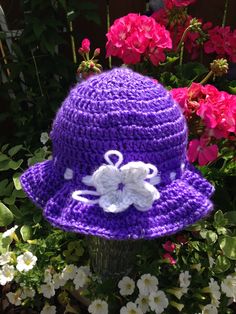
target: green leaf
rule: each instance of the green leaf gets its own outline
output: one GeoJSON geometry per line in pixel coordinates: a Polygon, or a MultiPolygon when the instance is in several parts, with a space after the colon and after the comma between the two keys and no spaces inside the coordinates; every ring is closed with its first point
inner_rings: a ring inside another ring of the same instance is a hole
{"type": "Polygon", "coordinates": [[[23,145],[17,145],[8,150],[8,154],[12,157],[15,155],[22,149],[23,145]]]}
{"type": "Polygon", "coordinates": [[[15,161],[11,160],[9,163],[9,167],[14,170],[17,170],[23,162],[23,159],[18,160],[20,161],[15,161]]]}
{"type": "Polygon", "coordinates": [[[26,241],[31,239],[32,235],[32,227],[28,225],[23,225],[20,230],[21,235],[23,240],[26,241]]]}
{"type": "Polygon", "coordinates": [[[225,235],[227,236],[221,236],[219,239],[219,243],[220,247],[222,250],[225,256],[229,258],[229,259],[236,260],[236,237],[232,237],[225,235]]]}
{"type": "Polygon", "coordinates": [[[231,267],[231,263],[229,259],[227,257],[220,255],[219,255],[216,260],[214,267],[214,271],[217,273],[221,273],[226,271],[231,267]]]}
{"type": "Polygon", "coordinates": [[[0,203],[0,226],[4,226],[5,227],[12,223],[13,221],[13,215],[11,211],[10,211],[8,207],[6,207],[1,201],[0,203]]]}
{"type": "Polygon", "coordinates": [[[14,185],[16,190],[20,190],[22,189],[20,181],[20,179],[19,179],[21,175],[21,173],[16,173],[13,175],[13,179],[14,185]]]}
{"type": "Polygon", "coordinates": [[[224,215],[224,216],[227,220],[227,225],[232,226],[236,226],[236,211],[228,211],[230,212],[226,212],[224,215]]]}
{"type": "Polygon", "coordinates": [[[207,240],[209,244],[213,244],[217,241],[218,237],[216,233],[210,230],[209,229],[206,233],[206,240],[207,240]]]}
{"type": "Polygon", "coordinates": [[[2,254],[8,251],[10,245],[12,241],[11,237],[2,238],[2,233],[0,233],[0,253],[2,254]]]}
{"type": "Polygon", "coordinates": [[[215,213],[214,218],[214,226],[217,227],[223,227],[227,224],[227,220],[226,220],[224,215],[222,211],[220,210],[219,210],[215,213]]]}
{"type": "Polygon", "coordinates": [[[0,153],[0,161],[10,160],[9,159],[9,157],[5,154],[0,153]]]}

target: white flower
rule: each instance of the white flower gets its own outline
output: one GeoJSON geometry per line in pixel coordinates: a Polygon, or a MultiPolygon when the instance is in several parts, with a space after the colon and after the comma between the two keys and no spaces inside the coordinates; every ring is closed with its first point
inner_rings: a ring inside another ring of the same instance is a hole
{"type": "Polygon", "coordinates": [[[12,252],[7,252],[3,254],[0,256],[0,264],[1,266],[6,264],[10,262],[11,260],[11,258],[12,252]]]}
{"type": "Polygon", "coordinates": [[[151,292],[151,294],[149,296],[149,305],[152,311],[154,311],[159,314],[160,313],[162,313],[167,306],[168,306],[169,302],[164,292],[160,290],[156,291],[158,292],[151,292]]]}
{"type": "Polygon", "coordinates": [[[30,270],[35,266],[37,259],[37,257],[30,252],[28,251],[23,254],[17,257],[17,264],[16,266],[17,270],[21,272],[24,271],[26,272],[30,270]]]}
{"type": "Polygon", "coordinates": [[[209,267],[212,268],[215,263],[215,260],[210,256],[208,257],[209,263],[209,267]]]}
{"type": "Polygon", "coordinates": [[[103,156],[110,165],[102,165],[94,172],[92,176],[87,176],[82,179],[83,183],[96,188],[96,191],[86,191],[88,190],[75,191],[72,195],[72,197],[80,201],[93,203],[98,202],[105,212],[117,213],[125,211],[129,206],[134,205],[135,208],[141,211],[146,211],[150,209],[155,200],[159,199],[160,195],[157,189],[151,183],[146,181],[148,179],[153,179],[157,173],[156,167],[150,164],[146,164],[140,161],[134,162],[130,162],[119,168],[123,160],[123,157],[121,153],[117,151],[109,151],[103,156]],[[80,196],[84,194],[99,195],[99,200],[89,200],[80,196]],[[120,159],[118,161],[115,165],[110,159],[109,155],[114,155],[120,159]]]}
{"type": "Polygon", "coordinates": [[[175,297],[179,299],[180,300],[184,294],[186,294],[188,290],[187,288],[183,288],[179,287],[181,288],[173,287],[175,288],[167,289],[167,292],[172,294],[176,296],[175,297]]]}
{"type": "Polygon", "coordinates": [[[147,295],[151,293],[151,292],[155,292],[157,291],[158,279],[154,276],[149,275],[151,274],[143,274],[139,280],[138,279],[137,285],[139,289],[140,294],[145,295],[147,295]]]}
{"type": "Polygon", "coordinates": [[[135,282],[130,277],[126,276],[122,278],[123,279],[119,281],[118,286],[120,290],[120,294],[123,296],[132,295],[134,291],[135,287],[135,282]]]}
{"type": "Polygon", "coordinates": [[[47,132],[42,132],[40,137],[40,141],[44,146],[46,144],[49,139],[49,136],[47,132]]]}
{"type": "Polygon", "coordinates": [[[16,291],[15,293],[11,292],[7,293],[6,295],[10,303],[16,306],[21,305],[21,300],[20,296],[21,294],[21,290],[16,291]]]}
{"type": "Polygon", "coordinates": [[[211,304],[209,304],[205,306],[204,307],[202,310],[202,314],[217,314],[218,312],[217,308],[213,305],[211,304]]]}
{"type": "Polygon", "coordinates": [[[135,302],[142,311],[143,314],[147,313],[147,312],[149,309],[149,300],[148,296],[145,296],[140,294],[136,300],[135,302]]]}
{"type": "Polygon", "coordinates": [[[80,266],[79,269],[83,270],[85,274],[89,277],[93,275],[92,274],[89,266],[85,265],[87,266],[80,266]]]}
{"type": "Polygon", "coordinates": [[[142,314],[142,311],[135,303],[129,302],[125,305],[127,306],[122,307],[120,311],[120,314],[142,314]]]}
{"type": "Polygon", "coordinates": [[[44,282],[47,283],[52,281],[52,278],[51,269],[45,269],[44,274],[44,282]]]}
{"type": "Polygon", "coordinates": [[[191,274],[190,276],[189,271],[184,271],[186,272],[181,272],[179,276],[180,287],[183,288],[188,288],[190,284],[191,274]]]}
{"type": "Polygon", "coordinates": [[[53,276],[54,287],[55,289],[59,289],[59,288],[64,286],[66,283],[66,279],[65,281],[60,273],[55,273],[53,276]]]}
{"type": "Polygon", "coordinates": [[[54,306],[52,306],[46,303],[42,310],[41,310],[40,314],[56,314],[56,306],[52,305],[54,306]]]}
{"type": "Polygon", "coordinates": [[[212,278],[210,278],[209,289],[209,290],[211,294],[212,300],[212,304],[216,306],[216,307],[219,306],[219,301],[221,296],[220,287],[217,281],[216,281],[212,278]]]}
{"type": "Polygon", "coordinates": [[[233,298],[234,302],[236,302],[236,276],[228,275],[223,281],[221,284],[222,293],[223,292],[225,293],[227,297],[232,298],[233,298]]]}
{"type": "Polygon", "coordinates": [[[99,299],[94,300],[91,304],[90,304],[88,308],[88,312],[92,314],[108,314],[108,306],[107,302],[104,301],[99,299]]]}
{"type": "Polygon", "coordinates": [[[75,289],[78,290],[80,288],[84,287],[88,280],[88,277],[83,270],[84,269],[79,268],[75,277],[73,281],[75,285],[75,289]]]}
{"type": "Polygon", "coordinates": [[[78,269],[75,265],[71,264],[69,265],[67,265],[63,270],[61,275],[64,280],[66,281],[72,279],[74,279],[75,276],[78,270],[78,269]]]}
{"type": "Polygon", "coordinates": [[[35,295],[35,290],[30,287],[22,287],[22,291],[21,298],[23,299],[30,298],[32,299],[35,295]]]}
{"type": "Polygon", "coordinates": [[[4,285],[8,282],[12,281],[14,277],[15,271],[14,266],[11,266],[7,264],[5,265],[4,265],[0,271],[0,285],[4,285]]]}
{"type": "Polygon", "coordinates": [[[43,295],[44,297],[49,299],[53,296],[55,295],[55,291],[53,283],[47,283],[40,286],[40,291],[43,295]]]}
{"type": "Polygon", "coordinates": [[[15,226],[6,231],[2,234],[2,238],[11,237],[14,233],[15,231],[18,227],[16,224],[15,226]]]}

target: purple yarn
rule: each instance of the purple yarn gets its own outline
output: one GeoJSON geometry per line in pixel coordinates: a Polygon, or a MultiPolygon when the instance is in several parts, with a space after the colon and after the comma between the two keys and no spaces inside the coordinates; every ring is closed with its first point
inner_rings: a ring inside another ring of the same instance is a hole
{"type": "Polygon", "coordinates": [[[149,239],[175,233],[194,223],[210,213],[213,207],[209,199],[213,192],[213,187],[197,172],[186,161],[187,129],[186,122],[179,107],[173,100],[169,92],[149,78],[127,69],[118,68],[93,77],[73,88],[63,103],[55,118],[51,134],[53,145],[53,160],[43,162],[30,167],[21,177],[22,186],[34,203],[43,208],[45,217],[51,224],[64,230],[93,235],[111,239],[137,239],[144,238],[149,239]],[[124,164],[133,161],[141,161],[155,165],[160,173],[161,181],[157,187],[161,196],[147,212],[140,212],[132,206],[125,211],[117,214],[107,213],[96,204],[86,204],[73,199],[71,194],[77,190],[83,190],[87,188],[82,182],[83,177],[91,174],[104,163],[104,154],[109,150],[118,150],[123,154],[124,164]],[[64,176],[65,171],[69,168],[73,175],[65,180],[64,176]],[[170,176],[174,173],[175,178],[170,176]]]}

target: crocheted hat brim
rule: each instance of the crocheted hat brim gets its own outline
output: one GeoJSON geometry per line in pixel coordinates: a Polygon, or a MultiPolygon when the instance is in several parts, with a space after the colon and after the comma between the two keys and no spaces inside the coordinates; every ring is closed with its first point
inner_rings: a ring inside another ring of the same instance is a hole
{"type": "Polygon", "coordinates": [[[80,202],[72,198],[72,193],[80,188],[72,180],[61,183],[62,181],[58,174],[53,170],[53,161],[48,161],[34,165],[29,168],[21,177],[21,183],[23,188],[34,203],[42,208],[45,218],[54,226],[72,232],[97,236],[109,239],[149,239],[169,235],[177,232],[196,222],[209,214],[213,208],[211,201],[209,199],[214,189],[210,183],[203,178],[193,168],[185,170],[181,178],[173,181],[169,185],[158,188],[161,196],[158,200],[154,202],[152,208],[146,212],[141,212],[132,207],[119,214],[107,213],[97,205],[87,204],[80,202]]]}

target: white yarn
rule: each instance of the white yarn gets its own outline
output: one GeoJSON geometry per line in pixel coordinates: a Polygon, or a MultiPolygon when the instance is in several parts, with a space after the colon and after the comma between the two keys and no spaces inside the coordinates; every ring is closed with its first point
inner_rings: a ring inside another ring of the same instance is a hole
{"type": "Polygon", "coordinates": [[[104,158],[107,161],[108,165],[102,165],[94,172],[92,176],[87,176],[82,179],[83,183],[89,186],[93,186],[97,191],[81,190],[73,192],[72,197],[77,200],[89,204],[98,204],[105,212],[116,213],[125,211],[129,206],[134,205],[135,208],[140,211],[146,211],[150,209],[154,201],[160,198],[160,193],[151,182],[154,182],[156,177],[156,182],[160,182],[157,176],[158,170],[153,164],[146,164],[140,161],[128,163],[119,168],[123,161],[123,156],[119,151],[111,150],[105,153],[104,158]],[[99,198],[94,200],[90,200],[80,195],[88,195],[99,196],[99,198]],[[119,158],[115,164],[110,158],[111,154],[119,158]]]}

